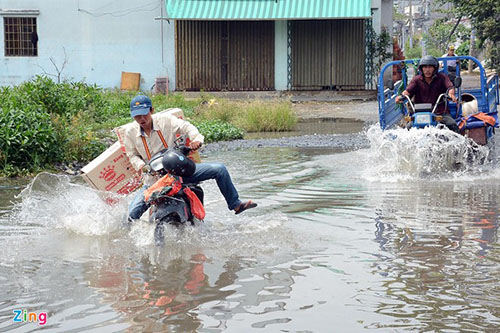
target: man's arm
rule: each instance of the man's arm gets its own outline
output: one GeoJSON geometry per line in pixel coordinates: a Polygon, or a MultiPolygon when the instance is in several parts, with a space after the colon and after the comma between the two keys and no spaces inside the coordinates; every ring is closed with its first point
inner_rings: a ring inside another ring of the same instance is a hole
{"type": "MultiPolygon", "coordinates": [[[[407,87],[402,93],[401,95],[403,95],[407,96],[411,98],[415,93],[416,88],[417,90],[417,85],[414,77],[410,82],[407,87]]],[[[400,103],[403,101],[404,97],[402,96],[397,96],[395,101],[397,102],[395,103],[400,103]]]]}
{"type": "Polygon", "coordinates": [[[129,133],[127,133],[124,137],[123,142],[125,147],[126,153],[132,165],[136,171],[141,171],[142,169],[146,164],[147,163],[143,160],[136,147],[135,144],[131,138],[129,133]]]}
{"type": "Polygon", "coordinates": [[[456,99],[454,85],[451,81],[447,75],[444,76],[445,84],[449,96],[452,100],[452,101],[456,103],[457,101],[457,97],[456,99]]]}
{"type": "Polygon", "coordinates": [[[457,103],[457,99],[455,95],[455,89],[452,87],[449,91],[448,96],[449,94],[450,99],[451,98],[453,102],[457,103]]]}
{"type": "Polygon", "coordinates": [[[200,134],[197,128],[189,122],[176,117],[172,116],[171,120],[174,128],[179,129],[182,134],[186,134],[189,138],[191,142],[190,144],[190,148],[197,149],[201,146],[204,141],[204,136],[200,134]]]}

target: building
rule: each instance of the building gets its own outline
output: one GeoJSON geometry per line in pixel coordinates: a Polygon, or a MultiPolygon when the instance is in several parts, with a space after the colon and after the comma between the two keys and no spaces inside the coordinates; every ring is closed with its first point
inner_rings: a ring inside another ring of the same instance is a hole
{"type": "Polygon", "coordinates": [[[3,0],[0,9],[1,23],[0,32],[4,49],[0,57],[0,85],[16,85],[38,74],[46,74],[58,79],[84,80],[105,87],[120,87],[121,72],[141,73],[140,89],[148,92],[159,78],[168,78],[169,90],[241,90],[362,89],[369,88],[371,56],[367,53],[366,44],[371,26],[378,33],[382,26],[392,27],[392,0],[224,0],[220,1],[200,0],[114,0],[103,3],[97,0],[47,0],[42,2],[35,0],[3,0]]]}

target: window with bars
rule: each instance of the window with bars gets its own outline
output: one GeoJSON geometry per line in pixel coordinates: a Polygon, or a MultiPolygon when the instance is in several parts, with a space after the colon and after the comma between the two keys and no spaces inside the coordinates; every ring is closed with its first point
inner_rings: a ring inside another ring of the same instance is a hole
{"type": "Polygon", "coordinates": [[[38,56],[37,48],[38,40],[36,21],[36,17],[4,17],[4,42],[5,56],[38,56]]]}

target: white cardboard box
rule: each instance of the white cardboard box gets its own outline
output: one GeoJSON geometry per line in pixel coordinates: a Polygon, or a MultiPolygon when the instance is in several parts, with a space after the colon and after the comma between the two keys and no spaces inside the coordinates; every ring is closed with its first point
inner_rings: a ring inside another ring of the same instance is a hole
{"type": "MultiPolygon", "coordinates": [[[[101,191],[112,192],[124,195],[134,191],[142,183],[139,175],[132,166],[122,144],[122,138],[120,133],[120,129],[126,126],[130,126],[131,123],[115,128],[115,132],[120,140],[116,142],[100,155],[81,169],[84,180],[92,187],[101,191]]],[[[184,119],[183,110],[178,108],[172,108],[160,112],[167,112],[179,118],[184,119]]],[[[195,152],[189,155],[196,162],[201,162],[198,152],[195,152]]]]}
{"type": "Polygon", "coordinates": [[[81,169],[83,177],[88,184],[94,188],[101,191],[112,192],[119,194],[127,194],[135,190],[140,184],[140,178],[138,174],[134,169],[124,151],[123,151],[119,142],[115,143],[87,165],[81,169]]]}

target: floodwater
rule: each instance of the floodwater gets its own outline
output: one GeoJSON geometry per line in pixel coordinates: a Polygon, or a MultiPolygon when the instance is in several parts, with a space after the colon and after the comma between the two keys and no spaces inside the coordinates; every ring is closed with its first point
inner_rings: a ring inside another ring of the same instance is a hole
{"type": "Polygon", "coordinates": [[[167,231],[165,248],[156,248],[153,239],[153,227],[146,222],[138,222],[129,230],[119,228],[129,197],[110,208],[79,179],[41,173],[30,184],[8,183],[0,186],[0,331],[30,331],[44,328],[51,331],[212,332],[349,332],[366,330],[393,331],[413,330],[418,331],[474,332],[495,331],[500,325],[500,250],[498,231],[500,170],[494,143],[490,149],[476,149],[460,137],[442,134],[435,129],[381,132],[374,126],[367,130],[370,148],[342,152],[291,148],[255,148],[213,153],[202,157],[207,161],[220,161],[226,164],[243,198],[253,198],[260,206],[237,216],[229,212],[213,181],[204,183],[207,217],[202,225],[167,231]],[[15,310],[39,314],[47,313],[46,322],[14,322],[15,310]]]}
{"type": "Polygon", "coordinates": [[[246,140],[260,138],[274,138],[289,137],[301,135],[328,134],[334,133],[339,134],[357,133],[362,131],[366,125],[365,122],[359,120],[346,118],[330,118],[326,117],[324,118],[318,118],[304,119],[298,122],[294,130],[285,132],[269,132],[263,133],[259,132],[253,133],[246,133],[245,138],[246,140]]]}

